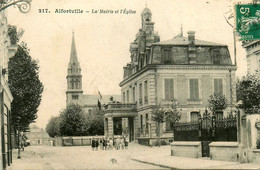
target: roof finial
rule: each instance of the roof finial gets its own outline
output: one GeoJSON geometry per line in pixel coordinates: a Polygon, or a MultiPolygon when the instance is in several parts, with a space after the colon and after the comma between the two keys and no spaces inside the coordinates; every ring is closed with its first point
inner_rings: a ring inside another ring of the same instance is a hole
{"type": "Polygon", "coordinates": [[[147,7],[147,0],[146,1],[145,7],[147,7]]]}

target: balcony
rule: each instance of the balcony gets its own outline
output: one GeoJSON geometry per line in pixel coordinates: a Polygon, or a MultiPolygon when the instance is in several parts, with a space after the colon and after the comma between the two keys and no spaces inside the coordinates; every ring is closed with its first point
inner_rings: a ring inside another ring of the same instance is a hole
{"type": "Polygon", "coordinates": [[[109,103],[106,107],[105,113],[105,117],[110,117],[108,116],[117,117],[133,117],[137,116],[137,114],[136,103],[109,103]]]}

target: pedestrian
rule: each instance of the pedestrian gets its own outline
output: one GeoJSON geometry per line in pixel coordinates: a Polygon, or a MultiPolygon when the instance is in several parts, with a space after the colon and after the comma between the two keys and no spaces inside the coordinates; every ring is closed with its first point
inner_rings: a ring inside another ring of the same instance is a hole
{"type": "Polygon", "coordinates": [[[113,139],[111,137],[109,140],[109,146],[112,151],[113,149],[113,139]]]}
{"type": "Polygon", "coordinates": [[[103,146],[102,145],[104,151],[105,150],[106,150],[107,141],[105,139],[104,137],[102,142],[103,146]]]}
{"type": "Polygon", "coordinates": [[[124,137],[125,149],[128,149],[128,137],[126,137],[125,139],[124,137]]]}
{"type": "Polygon", "coordinates": [[[123,137],[121,135],[120,141],[120,145],[121,149],[124,149],[125,147],[125,145],[123,137]]]}
{"type": "Polygon", "coordinates": [[[98,149],[99,143],[98,139],[96,139],[95,143],[95,147],[97,151],[98,149]]]}
{"type": "Polygon", "coordinates": [[[95,145],[96,142],[94,138],[92,138],[91,144],[93,152],[95,148],[96,143],[95,145]]]}
{"type": "Polygon", "coordinates": [[[100,139],[100,149],[104,150],[103,149],[103,139],[100,139]]]}

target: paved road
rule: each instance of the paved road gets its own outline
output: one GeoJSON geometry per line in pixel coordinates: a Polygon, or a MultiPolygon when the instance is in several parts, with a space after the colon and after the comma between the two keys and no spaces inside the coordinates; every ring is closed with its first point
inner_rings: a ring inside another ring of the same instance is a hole
{"type": "MultiPolygon", "coordinates": [[[[156,166],[151,165],[138,162],[131,160],[131,158],[140,155],[149,155],[167,151],[171,152],[170,151],[170,146],[164,146],[160,148],[151,148],[135,144],[130,144],[128,150],[106,150],[92,151],[90,146],[65,147],[38,146],[30,146],[26,148],[24,152],[22,152],[22,159],[20,160],[14,159],[11,169],[27,169],[25,170],[34,169],[42,169],[46,170],[61,169],[162,169],[162,167],[156,166]]],[[[14,155],[15,158],[15,152],[14,155]]]]}

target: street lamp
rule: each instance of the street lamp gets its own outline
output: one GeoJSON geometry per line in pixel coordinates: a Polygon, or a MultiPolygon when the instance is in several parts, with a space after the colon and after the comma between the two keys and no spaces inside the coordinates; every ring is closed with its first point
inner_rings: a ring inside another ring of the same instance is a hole
{"type": "Polygon", "coordinates": [[[21,11],[19,12],[25,13],[29,12],[31,7],[31,1],[33,0],[0,0],[0,12],[11,6],[18,7],[18,9],[21,11]]]}

